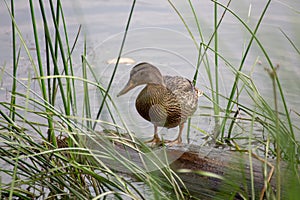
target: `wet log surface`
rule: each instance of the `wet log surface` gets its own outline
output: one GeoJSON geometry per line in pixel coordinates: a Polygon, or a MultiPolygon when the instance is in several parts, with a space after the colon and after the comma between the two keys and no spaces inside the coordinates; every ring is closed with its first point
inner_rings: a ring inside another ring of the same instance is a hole
{"type": "MultiPolygon", "coordinates": [[[[182,154],[171,166],[176,171],[180,169],[189,169],[195,171],[203,171],[208,172],[222,176],[224,180],[208,176],[200,175],[196,173],[178,173],[180,177],[193,195],[207,199],[219,197],[221,199],[228,199],[233,197],[236,199],[250,198],[249,194],[251,194],[251,168],[252,168],[252,176],[254,180],[254,186],[256,199],[259,199],[263,193],[264,186],[266,178],[264,178],[264,165],[266,165],[268,170],[266,174],[267,178],[271,174],[273,160],[266,162],[253,155],[249,157],[249,153],[245,152],[240,152],[215,148],[203,147],[188,145],[188,151],[182,152],[182,154]],[[250,166],[250,158],[253,166],[251,167],[250,166]]],[[[173,147],[167,151],[171,154],[173,153],[179,153],[175,151],[181,151],[180,148],[177,149],[173,147]]],[[[270,183],[273,188],[275,188],[275,177],[273,173],[270,183]]]]}
{"type": "MultiPolygon", "coordinates": [[[[192,196],[202,199],[249,199],[253,193],[256,199],[260,199],[265,195],[264,191],[266,180],[269,178],[268,184],[272,187],[274,192],[276,187],[275,160],[271,159],[265,161],[261,158],[255,155],[251,155],[247,152],[240,152],[204,146],[202,147],[194,145],[183,144],[178,146],[167,147],[164,153],[171,159],[170,166],[178,175],[188,189],[192,196]],[[217,177],[209,176],[197,173],[197,171],[213,173],[224,178],[225,179],[220,179],[217,177]],[[182,169],[194,171],[182,173],[182,169]],[[252,186],[254,189],[254,194],[252,191],[252,186]],[[272,169],[275,172],[272,174],[272,169]]],[[[145,161],[147,164],[148,155],[143,158],[141,162],[141,154],[131,148],[124,148],[124,146],[114,142],[114,147],[121,155],[130,156],[130,160],[141,165],[141,167],[145,166],[145,161]]],[[[289,171],[285,163],[281,161],[282,183],[282,196],[286,196],[286,188],[289,187],[288,182],[289,171]]],[[[115,164],[111,163],[115,170],[119,170],[115,164]]],[[[153,149],[153,154],[157,154],[157,149],[153,149]]]]}
{"type": "MultiPolygon", "coordinates": [[[[209,147],[203,147],[192,145],[183,145],[179,146],[167,147],[167,153],[168,157],[178,158],[171,163],[171,168],[176,172],[190,192],[192,196],[202,199],[251,199],[251,194],[255,195],[255,199],[262,199],[266,196],[265,189],[265,181],[269,178],[268,183],[274,192],[276,190],[275,159],[270,159],[266,161],[255,155],[251,155],[247,152],[241,152],[209,147]],[[197,171],[213,173],[224,178],[223,180],[218,178],[204,175],[200,175],[197,171]],[[252,193],[251,187],[251,175],[253,178],[253,185],[255,192],[252,193]],[[181,173],[182,169],[194,171],[189,173],[181,173]],[[252,163],[250,166],[250,158],[252,163]],[[267,168],[266,172],[263,171],[267,168]]],[[[288,176],[286,172],[288,166],[283,162],[281,162],[281,171],[286,175],[281,177],[284,183],[288,176]]],[[[282,197],[286,196],[285,192],[287,185],[282,185],[282,197]]]]}

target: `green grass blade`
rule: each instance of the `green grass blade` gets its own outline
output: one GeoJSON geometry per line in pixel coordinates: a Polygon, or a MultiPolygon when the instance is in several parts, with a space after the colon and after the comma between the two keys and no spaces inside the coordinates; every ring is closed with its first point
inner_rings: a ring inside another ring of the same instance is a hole
{"type": "MultiPolygon", "coordinates": [[[[99,109],[96,118],[96,120],[99,119],[101,113],[107,97],[113,81],[117,70],[120,59],[122,54],[123,48],[125,44],[126,39],[129,28],[133,13],[135,6],[136,0],[134,0],[132,4],[131,8],[127,22],[125,30],[122,41],[120,49],[118,55],[116,63],[110,79],[109,83],[105,92],[105,94],[103,98],[99,109]]],[[[93,126],[93,130],[95,130],[97,123],[96,121],[93,126]]]]}

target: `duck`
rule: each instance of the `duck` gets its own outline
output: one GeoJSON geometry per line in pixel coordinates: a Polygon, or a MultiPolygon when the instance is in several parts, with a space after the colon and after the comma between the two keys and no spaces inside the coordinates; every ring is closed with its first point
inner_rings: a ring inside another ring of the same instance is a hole
{"type": "Polygon", "coordinates": [[[203,93],[193,85],[191,81],[186,78],[179,76],[169,76],[167,75],[163,76],[158,68],[151,64],[146,62],[142,62],[134,66],[131,70],[129,79],[125,87],[116,95],[119,97],[125,94],[134,88],[141,85],[146,85],[137,96],[135,104],[136,109],[140,116],[154,125],[154,135],[152,140],[146,142],[157,143],[162,143],[158,135],[158,127],[173,128],[179,126],[179,133],[175,140],[164,140],[164,143],[175,144],[182,144],[182,132],[186,121],[196,110],[198,106],[198,98],[203,93]]]}

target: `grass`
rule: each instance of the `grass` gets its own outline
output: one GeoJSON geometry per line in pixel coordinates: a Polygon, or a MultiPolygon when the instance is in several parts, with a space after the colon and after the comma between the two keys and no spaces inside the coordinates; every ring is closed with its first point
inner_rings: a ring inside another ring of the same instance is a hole
{"type": "MultiPolygon", "coordinates": [[[[189,0],[189,5],[193,14],[196,23],[201,46],[196,46],[200,49],[202,45],[205,50],[199,50],[199,55],[197,66],[194,77],[199,73],[199,66],[203,64],[206,70],[206,74],[210,84],[209,90],[211,90],[211,97],[205,95],[212,103],[215,119],[215,130],[211,139],[221,143],[233,143],[237,150],[242,150],[238,145],[239,139],[233,137],[233,126],[239,126],[236,119],[240,114],[240,112],[245,112],[251,120],[250,133],[247,134],[249,142],[247,149],[256,149],[259,148],[251,144],[258,141],[252,137],[253,126],[259,124],[267,133],[267,140],[263,140],[259,141],[259,145],[263,145],[265,147],[262,153],[267,152],[271,153],[276,159],[276,178],[277,182],[276,195],[276,199],[281,199],[281,186],[282,182],[281,177],[280,164],[283,160],[288,162],[292,171],[295,175],[295,180],[299,186],[299,169],[298,171],[299,157],[298,153],[299,145],[299,141],[296,141],[295,136],[294,127],[286,101],[279,77],[277,76],[276,67],[273,63],[267,51],[257,36],[257,33],[272,1],[267,1],[263,10],[258,19],[255,27],[252,30],[243,19],[230,8],[231,1],[229,0],[226,4],[216,1],[212,1],[214,5],[214,30],[207,43],[203,39],[203,35],[199,20],[195,12],[195,8],[189,0]],[[245,45],[245,49],[238,67],[236,67],[219,53],[218,36],[218,29],[225,15],[232,15],[247,30],[250,35],[250,39],[245,45]],[[254,42],[258,45],[268,63],[267,73],[269,73],[272,84],[274,105],[270,105],[260,93],[252,78],[242,72],[245,65],[246,59],[254,42]],[[234,81],[231,90],[230,95],[227,97],[221,94],[219,90],[219,73],[218,68],[220,59],[229,69],[234,75],[234,81]],[[243,90],[253,102],[253,108],[242,104],[238,99],[243,90]],[[221,97],[227,101],[227,108],[221,108],[219,101],[221,97]],[[214,54],[214,62],[209,62],[206,58],[209,51],[214,54]],[[279,113],[279,102],[281,102],[284,109],[284,113],[279,113]],[[223,13],[219,19],[217,14],[218,9],[223,9],[223,13]],[[237,112],[233,111],[234,106],[237,106],[237,112]],[[235,113],[234,118],[230,117],[231,113],[235,113]],[[224,111],[224,116],[221,116],[221,110],[224,111]],[[214,65],[214,71],[212,71],[211,65],[214,65]],[[212,48],[211,41],[215,41],[212,48]],[[242,84],[241,90],[237,87],[242,84]],[[213,74],[215,79],[215,83],[213,83],[213,74]],[[273,143],[272,148],[269,143],[273,143]],[[228,126],[229,119],[231,122],[228,126]]],[[[199,44],[185,20],[183,16],[177,9],[173,3],[169,1],[188,31],[195,44],[199,44]]],[[[280,29],[280,30],[291,44],[292,50],[295,49],[299,53],[298,49],[294,42],[280,29]]],[[[290,192],[295,194],[295,190],[290,192]]],[[[265,159],[267,159],[267,153],[265,159]]],[[[253,192],[252,197],[254,198],[253,192]]]]}
{"type": "MultiPolygon", "coordinates": [[[[125,199],[176,199],[193,198],[178,175],[169,166],[168,160],[164,157],[159,157],[139,140],[126,126],[109,92],[116,73],[133,15],[136,1],[132,2],[117,60],[107,88],[102,86],[87,57],[88,38],[85,38],[82,48],[78,43],[78,39],[81,34],[81,27],[78,25],[78,32],[75,38],[69,38],[67,26],[61,1],[38,2],[29,1],[32,31],[35,47],[33,52],[29,47],[15,18],[15,2],[11,0],[10,5],[5,1],[12,25],[12,73],[2,69],[4,76],[8,76],[12,82],[9,101],[0,101],[0,161],[5,167],[1,168],[0,193],[2,198],[13,199],[18,197],[22,199],[55,199],[60,198],[83,199],[104,199],[108,198],[125,199]],[[17,76],[21,57],[25,53],[34,74],[28,73],[27,82],[17,76]],[[95,117],[92,113],[90,89],[95,89],[101,95],[101,101],[95,117]],[[74,60],[78,60],[73,53],[77,48],[82,49],[81,62],[81,76],[75,75],[74,60]],[[95,128],[107,125],[113,127],[111,131],[98,133],[95,128]],[[108,112],[111,121],[103,121],[99,117],[105,108],[108,112]],[[146,192],[131,182],[134,180],[142,182],[147,186],[146,192]],[[131,158],[132,153],[137,154],[140,162],[134,162],[131,158]],[[77,90],[83,90],[83,97],[78,96],[77,90]],[[42,26],[36,22],[38,18],[42,18],[42,26]],[[128,176],[123,174],[134,174],[134,179],[128,176]],[[81,97],[83,104],[78,103],[81,97]],[[156,172],[148,167],[153,166],[156,172]],[[121,133],[128,133],[128,137],[121,133]],[[58,101],[63,102],[59,106],[58,101]],[[37,30],[42,28],[42,32],[37,30]]],[[[232,1],[223,4],[218,1],[213,1],[214,8],[213,31],[206,42],[207,35],[202,32],[202,28],[192,1],[187,2],[195,22],[198,36],[194,35],[183,15],[172,1],[168,1],[186,28],[198,50],[198,57],[193,81],[195,85],[202,65],[209,81],[208,89],[212,92],[204,96],[211,102],[213,113],[211,117],[215,117],[215,129],[213,133],[207,133],[215,144],[227,145],[241,152],[245,150],[258,154],[267,160],[270,155],[276,158],[276,188],[270,188],[267,180],[268,168],[265,164],[265,186],[268,188],[265,199],[282,199],[281,186],[286,182],[281,178],[287,173],[279,168],[284,161],[293,177],[289,181],[294,184],[288,190],[289,198],[299,195],[298,187],[300,183],[299,168],[299,143],[296,139],[295,135],[299,129],[293,123],[283,90],[281,81],[277,74],[277,68],[273,63],[266,49],[256,35],[269,8],[271,1],[267,2],[253,29],[237,14],[230,7],[232,1]],[[218,51],[221,46],[219,29],[226,15],[232,15],[248,33],[249,37],[238,67],[218,51]],[[265,97],[261,95],[259,86],[255,85],[251,72],[247,74],[243,71],[250,49],[256,43],[268,63],[267,69],[272,87],[273,104],[268,103],[265,97]],[[219,67],[223,62],[235,78],[228,97],[220,92],[219,67]],[[235,127],[242,127],[245,122],[250,125],[249,133],[235,134],[235,127]],[[252,106],[244,104],[239,98],[243,93],[252,101],[252,106]],[[256,126],[261,127],[264,137],[258,138],[253,135],[256,126]],[[209,60],[208,53],[213,53],[214,57],[213,61],[209,60]],[[219,101],[226,101],[226,106],[222,107],[219,101]],[[245,118],[239,118],[240,113],[244,114],[245,118]],[[223,9],[221,16],[216,13],[223,9]],[[283,106],[283,112],[278,108],[283,106]],[[247,144],[243,144],[246,138],[247,144]]],[[[181,173],[197,173],[201,175],[222,180],[229,178],[206,172],[181,169],[181,173]]],[[[252,179],[249,194],[243,194],[244,197],[250,196],[254,199],[256,195],[254,189],[253,170],[250,164],[250,172],[252,179]]],[[[291,45],[291,49],[299,54],[299,49],[287,33],[280,29],[281,32],[291,45]]],[[[232,184],[232,199],[239,187],[232,184]]],[[[248,160],[252,164],[252,156],[248,160]]]]}
{"type": "MultiPolygon", "coordinates": [[[[144,194],[124,176],[111,169],[114,165],[121,166],[122,170],[135,174],[136,180],[142,180],[149,187],[149,195],[157,199],[164,197],[164,199],[177,198],[183,198],[187,193],[178,186],[182,184],[175,173],[159,158],[146,156],[151,151],[132,134],[130,140],[121,135],[100,134],[94,131],[96,124],[109,124],[119,130],[124,130],[116,124],[99,120],[98,116],[92,120],[89,89],[96,88],[103,95],[102,102],[98,113],[102,113],[102,107],[107,106],[109,110],[117,109],[109,95],[109,88],[103,88],[93,72],[86,58],[86,41],[83,48],[82,61],[82,78],[74,75],[72,50],[77,47],[77,38],[72,45],[69,41],[67,27],[63,14],[62,4],[58,0],[55,6],[51,0],[46,6],[42,0],[37,5],[30,1],[29,2],[35,46],[34,55],[30,50],[14,17],[14,4],[12,0],[10,6],[6,4],[12,20],[13,38],[18,38],[21,51],[26,53],[34,72],[34,77],[29,76],[26,84],[16,77],[18,66],[18,57],[14,56],[14,73],[5,72],[13,81],[10,102],[1,102],[1,145],[0,149],[1,161],[5,163],[6,168],[1,168],[1,173],[5,178],[1,184],[1,197],[9,199],[19,197],[23,199],[45,199],[66,198],[85,199],[89,198],[100,199],[111,197],[119,199],[127,197],[131,199],[145,199],[144,194]],[[149,173],[146,166],[137,164],[131,161],[129,157],[118,152],[112,143],[120,143],[123,147],[137,152],[140,156],[142,161],[146,161],[160,166],[161,176],[149,173]],[[84,95],[82,108],[83,112],[79,118],[76,90],[80,81],[84,95]],[[36,20],[37,15],[43,19],[44,45],[41,41],[36,20]],[[62,99],[62,107],[58,108],[56,104],[58,99],[62,99]],[[32,90],[32,84],[37,84],[38,89],[32,90]],[[176,196],[165,195],[171,191],[176,196]],[[45,47],[45,54],[40,50],[45,47]],[[50,17],[46,13],[50,10],[50,17]],[[12,113],[7,116],[6,111],[12,113]],[[90,143],[96,146],[91,148],[90,143]],[[54,28],[50,28],[51,23],[54,28]]],[[[14,44],[14,55],[18,49],[14,44]]],[[[123,46],[127,35],[124,35],[123,46]]],[[[130,19],[127,26],[129,27],[130,19]]]]}

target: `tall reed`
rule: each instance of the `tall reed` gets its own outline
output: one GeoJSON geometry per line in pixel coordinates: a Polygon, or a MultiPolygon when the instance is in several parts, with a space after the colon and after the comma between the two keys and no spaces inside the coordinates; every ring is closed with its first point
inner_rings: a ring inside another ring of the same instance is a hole
{"type": "MultiPolygon", "coordinates": [[[[282,197],[280,192],[283,181],[280,177],[282,175],[280,169],[282,160],[286,161],[289,165],[292,173],[295,177],[294,181],[296,185],[300,185],[298,165],[300,160],[298,155],[299,143],[295,138],[295,125],[293,125],[290,113],[280,79],[276,74],[276,67],[273,63],[266,49],[257,36],[258,31],[261,27],[262,23],[271,4],[271,0],[267,1],[253,29],[234,11],[230,7],[232,1],[228,0],[225,4],[219,1],[212,1],[214,13],[212,21],[213,31],[209,37],[208,42],[204,41],[202,30],[194,5],[189,0],[188,4],[191,13],[194,17],[194,21],[199,35],[200,40],[196,41],[195,37],[191,30],[195,27],[189,27],[184,17],[184,13],[180,13],[178,9],[172,1],[169,2],[186,28],[192,39],[199,49],[198,59],[196,63],[195,80],[200,72],[199,67],[204,64],[207,78],[209,82],[208,88],[211,92],[211,96],[205,95],[210,102],[211,100],[215,121],[215,129],[212,133],[208,133],[215,141],[234,143],[236,147],[239,145],[239,138],[234,136],[233,127],[239,125],[238,121],[243,121],[243,119],[236,120],[240,113],[246,114],[251,119],[244,119],[251,121],[250,127],[250,132],[254,126],[260,125],[267,133],[267,140],[259,139],[259,144],[265,147],[265,152],[261,152],[261,155],[266,155],[271,154],[277,158],[276,169],[277,189],[276,198],[279,199],[282,197]],[[230,15],[234,17],[250,35],[250,37],[246,44],[242,57],[238,66],[236,67],[225,57],[219,51],[220,45],[218,42],[219,37],[218,32],[218,28],[222,23],[225,15],[230,15]],[[270,105],[267,101],[265,97],[261,95],[259,87],[254,84],[251,75],[244,74],[245,62],[249,56],[251,48],[254,44],[258,46],[267,62],[273,87],[274,105],[270,105]],[[221,63],[225,64],[235,77],[228,97],[220,93],[219,89],[219,81],[220,72],[218,68],[221,63]],[[248,98],[252,100],[253,107],[248,106],[239,100],[242,91],[245,91],[248,98]],[[205,59],[208,52],[214,53],[214,59],[213,63],[205,59]],[[226,107],[222,108],[219,104],[221,99],[226,101],[226,107]],[[278,109],[280,101],[284,109],[284,113],[280,113],[278,109]],[[220,18],[217,13],[219,8],[224,10],[220,18]],[[210,65],[214,65],[214,73],[211,69],[210,65]],[[233,110],[234,106],[237,106],[237,111],[233,110]],[[219,118],[221,123],[219,128],[218,123],[219,118]],[[273,142],[275,149],[269,143],[273,142]],[[204,47],[203,51],[198,47],[204,47]],[[216,81],[213,83],[213,77],[216,81]],[[242,84],[241,88],[237,87],[242,84]],[[227,122],[231,119],[231,123],[227,122]],[[230,116],[235,113],[233,117],[230,116]]],[[[243,133],[249,141],[247,148],[254,149],[259,147],[252,145],[258,141],[252,137],[250,133],[243,133]]],[[[292,48],[299,52],[297,47],[293,41],[284,33],[283,33],[291,44],[292,48]]],[[[239,146],[236,150],[240,150],[239,146]]],[[[293,194],[296,192],[291,190],[293,194]]],[[[201,10],[201,8],[196,9],[201,10]]]]}
{"type": "MultiPolygon", "coordinates": [[[[31,52],[16,19],[15,6],[16,1],[11,0],[10,5],[5,1],[12,25],[12,73],[4,71],[12,84],[10,101],[0,101],[0,156],[0,161],[5,167],[1,168],[1,197],[11,199],[15,198],[28,199],[63,198],[86,199],[126,198],[135,199],[185,199],[191,195],[180,178],[170,167],[166,156],[160,157],[135,137],[127,127],[109,92],[117,70],[135,8],[136,0],[132,3],[118,55],[117,61],[107,87],[101,84],[86,55],[89,38],[84,37],[83,46],[78,48],[81,35],[81,25],[72,41],[68,33],[68,24],[64,17],[63,6],[60,0],[47,2],[40,0],[36,2],[29,0],[28,5],[30,12],[33,40],[35,47],[31,52]],[[30,63],[34,78],[29,72],[26,83],[18,77],[20,56],[25,54],[30,63]],[[95,89],[102,97],[96,116],[92,115],[91,89],[95,89]],[[75,69],[74,61],[78,57],[81,62],[80,75],[74,73],[75,69]],[[101,120],[100,116],[106,107],[112,121],[101,120]],[[97,126],[110,125],[114,130],[96,131],[97,126]],[[144,183],[146,187],[145,192],[132,182],[137,180],[144,183]],[[37,31],[40,25],[36,22],[39,16],[42,20],[42,32],[37,31]],[[132,160],[131,153],[136,153],[139,162],[132,160]],[[135,178],[126,176],[118,171],[134,174],[135,178]],[[83,91],[82,104],[78,103],[80,99],[79,90],[83,91]],[[79,56],[73,52],[79,48],[83,53],[79,56]],[[121,132],[126,132],[129,136],[125,136],[121,132]],[[117,118],[122,122],[119,126],[117,118]],[[61,106],[57,103],[61,100],[61,106]],[[33,89],[34,84],[38,85],[33,89]]],[[[277,181],[276,191],[269,188],[266,198],[271,199],[274,192],[278,200],[286,195],[280,193],[284,180],[280,177],[285,174],[279,167],[283,162],[287,163],[292,175],[290,181],[292,185],[287,192],[292,195],[299,195],[298,186],[300,186],[299,165],[299,141],[296,140],[295,131],[300,129],[293,124],[280,79],[276,73],[276,69],[266,49],[256,35],[270,6],[270,0],[265,5],[253,29],[236,13],[230,9],[231,1],[224,4],[218,1],[212,1],[214,11],[213,30],[206,41],[194,4],[189,0],[188,4],[196,25],[198,37],[196,37],[187,23],[183,15],[172,1],[168,1],[183,23],[197,48],[198,57],[195,63],[196,67],[193,83],[197,82],[202,64],[208,79],[211,96],[204,95],[212,104],[212,116],[216,123],[215,131],[211,134],[214,142],[231,144],[237,150],[249,150],[250,153],[257,152],[267,160],[269,155],[276,157],[277,181]],[[238,67],[233,64],[219,52],[221,47],[219,26],[223,23],[225,15],[232,15],[250,35],[238,67]],[[258,46],[267,61],[273,89],[274,105],[269,103],[261,93],[250,74],[243,73],[245,62],[254,43],[258,46]],[[220,63],[224,63],[235,78],[228,97],[220,92],[220,63]],[[248,121],[251,127],[248,135],[239,138],[233,134],[234,127],[239,125],[239,121],[248,121]],[[253,131],[255,126],[261,127],[267,135],[266,138],[254,138],[253,131]],[[246,105],[238,99],[243,90],[254,106],[246,105]],[[281,101],[284,109],[282,114],[278,108],[281,101]],[[239,112],[243,112],[245,119],[238,119],[239,112]],[[212,63],[208,57],[210,51],[214,56],[212,63]],[[227,105],[223,109],[220,104],[223,99],[227,105]],[[247,138],[247,145],[242,145],[242,139],[247,138]],[[238,113],[233,110],[234,106],[238,107],[238,113]],[[222,9],[223,13],[219,16],[217,12],[222,9]]],[[[251,188],[246,196],[255,196],[252,165],[249,166],[252,178],[251,188]]],[[[294,42],[282,31],[294,50],[299,52],[294,42]]],[[[200,175],[221,179],[225,178],[204,172],[200,175]]],[[[269,187],[267,179],[268,168],[265,164],[265,186],[269,187]]],[[[232,184],[232,190],[238,190],[239,186],[232,184]]],[[[249,153],[249,162],[252,163],[252,158],[249,153]]],[[[192,171],[181,170],[190,174],[192,171]]],[[[167,154],[163,148],[163,155],[167,154]]]]}
{"type": "MultiPolygon", "coordinates": [[[[78,32],[74,39],[74,43],[70,43],[66,22],[61,1],[40,1],[36,2],[29,0],[28,6],[30,11],[33,40],[36,48],[30,52],[27,42],[24,38],[15,16],[15,2],[11,1],[10,7],[5,1],[12,23],[13,73],[4,72],[12,83],[11,98],[10,102],[0,101],[0,128],[0,136],[1,140],[0,151],[0,162],[5,165],[0,170],[1,175],[5,180],[1,182],[1,198],[42,199],[51,198],[98,199],[115,198],[146,199],[150,197],[154,199],[183,199],[185,195],[189,195],[181,180],[168,165],[166,160],[158,157],[146,146],[142,143],[128,130],[130,137],[111,131],[106,133],[95,130],[96,124],[102,125],[107,124],[119,131],[125,131],[115,121],[116,117],[122,119],[109,93],[109,89],[114,78],[113,73],[109,85],[106,89],[101,85],[86,56],[87,50],[88,38],[84,39],[81,58],[81,76],[74,75],[74,52],[78,47],[78,40],[81,34],[79,25],[78,32]],[[29,71],[27,83],[22,82],[17,76],[19,62],[18,57],[25,54],[30,62],[34,78],[29,71]],[[95,88],[103,96],[97,116],[92,115],[90,88],[95,88]],[[111,116],[113,122],[105,121],[98,119],[105,105],[111,116]],[[147,191],[143,193],[137,184],[132,184],[133,180],[139,180],[145,184],[147,191]],[[130,152],[135,152],[141,161],[135,163],[130,157],[130,152]],[[78,104],[78,93],[81,89],[83,93],[83,105],[78,104]],[[135,179],[118,172],[119,171],[134,174],[135,179]],[[126,152],[120,152],[114,144],[119,144],[126,152]],[[150,165],[159,173],[151,173],[150,165]],[[40,16],[42,20],[41,27],[37,20],[40,16]],[[20,49],[17,48],[17,38],[20,43],[20,49]],[[31,88],[36,82],[38,87],[31,88]],[[44,44],[43,44],[40,36],[44,37],[44,44]],[[37,30],[42,27],[42,33],[37,30]],[[60,99],[62,104],[58,106],[60,99]]],[[[132,5],[119,54],[120,58],[134,9],[135,0],[132,5]]],[[[114,74],[119,64],[116,64],[114,74]]],[[[126,124],[122,121],[125,128],[126,124]]]]}

